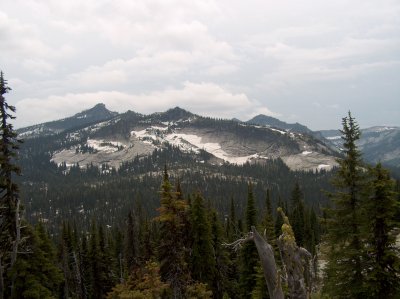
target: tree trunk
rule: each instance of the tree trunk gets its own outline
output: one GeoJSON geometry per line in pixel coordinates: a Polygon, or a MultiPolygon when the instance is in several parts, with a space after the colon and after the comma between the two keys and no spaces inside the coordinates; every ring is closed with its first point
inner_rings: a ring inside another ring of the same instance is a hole
{"type": "Polygon", "coordinates": [[[307,250],[301,247],[297,246],[292,228],[287,217],[280,208],[278,211],[281,212],[284,222],[282,226],[282,233],[278,239],[278,245],[286,272],[286,276],[289,292],[289,298],[294,299],[306,299],[308,295],[304,277],[306,267],[312,255],[307,250]]]}
{"type": "Polygon", "coordinates": [[[260,235],[253,225],[251,228],[253,235],[253,240],[256,246],[261,262],[267,286],[270,299],[284,299],[283,292],[281,286],[280,275],[278,271],[277,271],[274,254],[272,246],[260,235]]]}
{"type": "MultiPolygon", "coordinates": [[[[21,239],[21,230],[20,215],[19,211],[20,207],[20,202],[18,198],[16,198],[16,202],[15,219],[16,238],[14,241],[11,257],[11,261],[10,268],[11,270],[16,262],[18,253],[18,249],[21,239]]],[[[11,285],[11,298],[14,298],[15,290],[14,286],[17,275],[16,271],[12,276],[11,285]]]]}

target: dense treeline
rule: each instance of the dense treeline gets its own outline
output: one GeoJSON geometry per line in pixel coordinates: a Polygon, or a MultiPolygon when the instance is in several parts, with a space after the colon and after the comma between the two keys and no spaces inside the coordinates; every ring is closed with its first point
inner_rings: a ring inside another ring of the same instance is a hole
{"type": "Polygon", "coordinates": [[[79,165],[68,167],[64,165],[56,165],[50,161],[50,153],[30,154],[27,149],[35,147],[40,140],[28,139],[23,146],[21,162],[23,174],[19,179],[22,197],[26,208],[26,217],[32,222],[36,222],[39,218],[48,220],[48,227],[52,233],[58,232],[64,218],[73,219],[79,227],[88,228],[91,220],[95,215],[99,223],[120,227],[128,209],[135,205],[141,205],[149,215],[155,216],[159,201],[158,192],[163,165],[167,162],[172,178],[180,179],[182,188],[188,194],[201,190],[202,194],[212,202],[215,209],[223,216],[229,213],[231,197],[234,201],[237,214],[245,210],[246,183],[252,180],[255,197],[255,205],[258,210],[263,206],[263,200],[266,189],[270,190],[273,210],[275,212],[279,197],[284,202],[289,200],[293,186],[298,182],[302,185],[305,200],[319,212],[320,206],[327,202],[327,198],[320,189],[331,190],[329,181],[333,173],[322,171],[317,173],[307,172],[292,172],[280,159],[268,161],[263,165],[255,165],[247,164],[239,166],[229,164],[213,165],[198,162],[195,157],[171,146],[167,146],[162,150],[155,150],[152,155],[124,163],[117,170],[104,165],[100,167],[89,165],[83,168],[79,165]]]}

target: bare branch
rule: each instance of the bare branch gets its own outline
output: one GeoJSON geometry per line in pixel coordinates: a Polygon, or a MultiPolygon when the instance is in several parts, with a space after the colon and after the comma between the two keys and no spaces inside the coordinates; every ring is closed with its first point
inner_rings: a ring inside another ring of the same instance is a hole
{"type": "Polygon", "coordinates": [[[253,240],[253,234],[254,233],[250,232],[248,234],[241,238],[231,243],[222,243],[222,246],[228,247],[232,247],[234,251],[238,251],[244,243],[248,242],[253,240]]]}

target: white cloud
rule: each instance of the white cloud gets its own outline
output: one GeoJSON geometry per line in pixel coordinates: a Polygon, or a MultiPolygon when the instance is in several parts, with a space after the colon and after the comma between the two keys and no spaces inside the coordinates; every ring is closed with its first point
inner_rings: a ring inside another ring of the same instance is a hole
{"type": "MultiPolygon", "coordinates": [[[[9,98],[23,110],[34,98],[53,107],[45,116],[36,108],[47,120],[70,114],[81,106],[65,106],[57,111],[58,100],[63,103],[66,97],[78,98],[89,106],[100,101],[99,96],[122,98],[121,103],[127,103],[133,99],[153,100],[152,96],[161,96],[154,107],[166,107],[179,101],[167,100],[173,97],[189,104],[184,95],[191,93],[192,107],[205,114],[214,112],[213,105],[195,108],[196,98],[194,92],[213,98],[233,101],[231,107],[214,103],[222,111],[224,107],[228,107],[224,116],[243,118],[256,111],[261,111],[264,105],[289,117],[295,109],[301,123],[302,119],[327,126],[328,119],[321,116],[319,121],[306,112],[314,107],[313,102],[321,102],[321,110],[336,101],[336,91],[342,91],[355,107],[364,97],[379,94],[379,105],[369,100],[371,112],[384,105],[395,109],[398,100],[400,73],[400,22],[400,3],[396,0],[341,0],[331,1],[251,0],[247,1],[207,0],[124,0],[114,1],[4,0],[0,9],[0,64],[8,77],[17,84],[9,98]],[[240,102],[246,109],[231,108],[240,102]],[[239,111],[239,115],[227,115],[239,111]]],[[[27,111],[17,117],[24,123],[36,122],[35,114],[27,111]]],[[[341,118],[332,114],[331,123],[341,118]]]]}

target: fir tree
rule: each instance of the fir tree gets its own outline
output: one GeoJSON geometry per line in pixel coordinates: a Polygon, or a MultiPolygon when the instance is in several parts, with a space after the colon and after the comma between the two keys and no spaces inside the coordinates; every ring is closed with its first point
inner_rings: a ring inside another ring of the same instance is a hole
{"type": "MultiPolygon", "coordinates": [[[[259,259],[257,251],[254,242],[246,242],[243,246],[241,253],[240,285],[241,292],[242,294],[242,298],[251,298],[253,290],[256,284],[257,278],[257,267],[259,264],[259,259]]],[[[256,226],[256,214],[255,203],[252,186],[250,183],[248,186],[248,197],[246,211],[245,215],[246,217],[246,229],[248,232],[251,231],[251,226],[256,226]]]]}
{"type": "Polygon", "coordinates": [[[304,246],[305,236],[305,221],[304,216],[305,210],[304,212],[303,194],[300,189],[300,185],[297,181],[292,192],[291,201],[291,214],[289,218],[291,219],[292,226],[295,236],[296,242],[298,246],[304,246]]]}
{"type": "Polygon", "coordinates": [[[396,195],[393,191],[394,183],[391,179],[388,171],[383,168],[380,163],[376,167],[369,170],[371,179],[368,185],[365,201],[365,224],[366,241],[365,241],[368,258],[366,268],[367,270],[365,286],[369,298],[397,298],[400,294],[400,263],[399,252],[396,248],[396,236],[395,229],[400,224],[395,221],[395,213],[397,208],[396,195]]]}
{"type": "Polygon", "coordinates": [[[5,281],[5,273],[11,269],[15,263],[17,259],[21,239],[20,210],[19,190],[17,185],[12,178],[14,174],[20,174],[20,169],[15,163],[20,141],[17,139],[17,135],[9,121],[16,118],[11,114],[15,112],[15,107],[10,105],[6,102],[5,95],[11,90],[7,85],[7,81],[4,79],[3,72],[0,72],[0,299],[3,299],[7,291],[11,289],[11,296],[14,296],[15,287],[14,286],[15,274],[9,281],[5,281]]]}
{"type": "Polygon", "coordinates": [[[160,241],[158,249],[158,254],[160,262],[160,273],[162,280],[170,285],[173,298],[182,298],[189,279],[189,272],[187,264],[185,260],[187,250],[184,243],[185,225],[188,206],[184,200],[177,200],[173,193],[166,167],[165,166],[163,182],[161,188],[161,206],[159,209],[160,216],[156,219],[160,222],[160,241]]]}
{"type": "Polygon", "coordinates": [[[358,126],[354,119],[349,112],[348,116],[343,119],[343,126],[342,133],[344,158],[339,160],[339,168],[333,183],[337,189],[336,193],[331,195],[334,206],[329,212],[327,240],[330,246],[328,256],[328,262],[326,267],[324,283],[324,291],[332,297],[345,298],[364,298],[365,294],[363,287],[363,257],[364,251],[362,246],[361,229],[361,192],[364,187],[364,175],[362,169],[361,155],[356,145],[356,141],[360,138],[360,131],[358,126]]]}
{"type": "Polygon", "coordinates": [[[233,197],[231,197],[230,202],[230,211],[229,215],[227,219],[226,228],[226,235],[229,241],[233,241],[236,237],[236,231],[235,233],[236,223],[236,219],[234,202],[233,197]]]}
{"type": "Polygon", "coordinates": [[[133,272],[129,277],[126,283],[122,283],[115,286],[113,289],[107,296],[108,299],[133,298],[165,298],[165,296],[169,290],[169,285],[161,281],[159,270],[159,265],[155,262],[150,261],[142,268],[136,268],[133,272]]]}
{"type": "Polygon", "coordinates": [[[60,296],[59,292],[63,278],[61,270],[57,266],[56,252],[55,248],[41,223],[39,223],[34,230],[30,225],[27,225],[26,234],[25,236],[28,243],[29,251],[19,257],[13,270],[16,274],[15,283],[15,289],[14,298],[35,298],[39,299],[44,298],[55,298],[60,296]]]}
{"type": "Polygon", "coordinates": [[[210,287],[216,274],[215,271],[215,260],[211,232],[211,228],[202,196],[198,193],[195,197],[191,209],[191,234],[192,238],[191,255],[190,265],[191,267],[191,274],[193,279],[203,283],[207,283],[210,287]]]}
{"type": "MultiPolygon", "coordinates": [[[[275,226],[275,235],[276,237],[280,236],[282,232],[281,233],[281,228],[284,222],[284,221],[281,214],[279,212],[276,217],[275,226]]],[[[283,209],[286,214],[287,212],[284,208],[283,202],[280,196],[279,195],[278,200],[277,207],[283,209]]]]}
{"type": "Polygon", "coordinates": [[[276,241],[275,243],[276,238],[274,226],[274,220],[272,206],[269,189],[268,188],[267,192],[265,204],[264,215],[262,222],[262,231],[265,231],[265,234],[270,245],[271,244],[275,249],[276,245],[276,241]]]}
{"type": "Polygon", "coordinates": [[[137,225],[132,211],[130,211],[128,215],[127,222],[126,234],[125,239],[125,248],[124,252],[126,264],[127,267],[129,272],[139,266],[138,255],[138,249],[139,239],[137,235],[137,225]]]}
{"type": "Polygon", "coordinates": [[[211,222],[212,242],[214,254],[215,266],[214,275],[211,286],[213,298],[218,299],[222,299],[227,286],[227,282],[228,266],[229,262],[228,257],[226,250],[222,247],[223,241],[223,229],[218,217],[216,210],[211,210],[211,222]]]}
{"type": "MultiPolygon", "coordinates": [[[[275,233],[273,214],[272,210],[272,206],[269,188],[267,191],[265,203],[264,216],[262,220],[262,230],[269,244],[274,248],[275,252],[277,252],[277,247],[275,233]]],[[[267,299],[269,298],[267,285],[266,284],[264,273],[262,269],[261,265],[257,267],[257,281],[255,289],[253,290],[252,299],[267,299]]]]}

